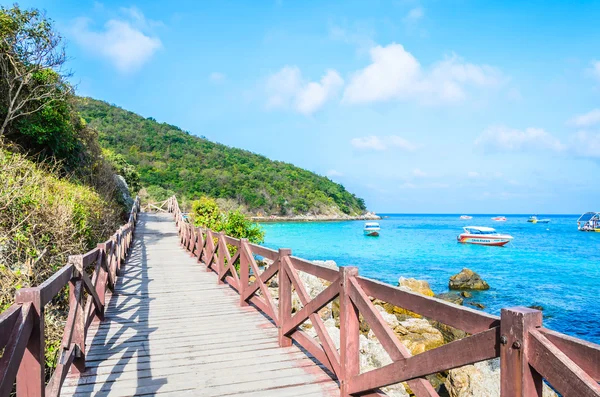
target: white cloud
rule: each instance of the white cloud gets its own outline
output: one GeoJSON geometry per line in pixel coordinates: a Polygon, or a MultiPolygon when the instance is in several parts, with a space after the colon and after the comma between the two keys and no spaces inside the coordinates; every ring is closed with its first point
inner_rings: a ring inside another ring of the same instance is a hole
{"type": "Polygon", "coordinates": [[[427,177],[428,175],[428,174],[421,170],[417,168],[413,170],[413,175],[417,177],[427,177]]]}
{"type": "Polygon", "coordinates": [[[528,128],[524,130],[513,129],[503,126],[490,126],[475,140],[475,145],[483,148],[484,150],[492,152],[513,151],[524,151],[547,150],[560,152],[565,150],[566,146],[557,139],[542,129],[536,128],[528,128]]]}
{"type": "Polygon", "coordinates": [[[592,158],[596,159],[600,159],[600,132],[579,131],[573,135],[570,142],[571,146],[571,150],[575,156],[592,158]]]}
{"type": "Polygon", "coordinates": [[[369,150],[373,150],[382,151],[386,149],[386,147],[383,142],[379,137],[375,136],[367,136],[369,137],[353,138],[350,142],[352,146],[358,149],[369,150]]]}
{"type": "Polygon", "coordinates": [[[481,175],[477,172],[472,171],[468,172],[468,174],[467,174],[469,178],[477,178],[481,175]]]}
{"type": "Polygon", "coordinates": [[[337,71],[331,69],[326,71],[326,73],[319,82],[304,82],[300,70],[297,66],[286,66],[279,71],[268,78],[266,88],[268,97],[267,102],[267,108],[291,108],[303,114],[308,115],[312,114],[324,105],[326,101],[334,97],[342,86],[344,82],[337,71]]]}
{"type": "Polygon", "coordinates": [[[127,15],[128,19],[112,19],[106,22],[102,30],[93,30],[91,20],[84,18],[77,18],[72,29],[74,40],[89,53],[106,58],[121,72],[126,73],[137,70],[152,58],[155,52],[161,48],[162,44],[159,38],[147,34],[142,31],[157,23],[145,19],[142,13],[137,8],[130,8],[120,10],[127,15]]]}
{"type": "Polygon", "coordinates": [[[225,81],[226,77],[223,73],[217,72],[212,72],[209,76],[210,81],[214,83],[221,83],[225,81]]]}
{"type": "Polygon", "coordinates": [[[350,141],[351,145],[357,149],[364,150],[372,150],[381,151],[394,148],[406,151],[412,151],[416,150],[416,145],[401,137],[393,135],[391,136],[386,136],[382,137],[376,136],[370,136],[354,138],[350,141]]]}
{"type": "Polygon", "coordinates": [[[340,177],[344,174],[334,169],[330,169],[332,170],[328,170],[326,175],[329,177],[340,177]]]}
{"type": "Polygon", "coordinates": [[[410,10],[406,16],[405,15],[404,21],[408,23],[413,23],[423,18],[424,14],[424,10],[423,8],[419,6],[420,7],[415,7],[410,10]]]}
{"type": "Polygon", "coordinates": [[[592,62],[592,71],[591,69],[592,74],[596,79],[600,81],[600,61],[596,61],[598,60],[592,62]]]}
{"type": "Polygon", "coordinates": [[[594,109],[587,113],[575,116],[574,118],[570,120],[569,124],[579,127],[587,127],[595,125],[600,123],[600,109],[594,109]]]}
{"type": "Polygon", "coordinates": [[[359,103],[390,100],[390,99],[411,100],[415,99],[427,103],[445,102],[450,103],[461,101],[466,97],[466,87],[484,87],[497,86],[506,80],[500,71],[492,66],[471,64],[454,54],[434,64],[427,70],[423,68],[417,59],[400,44],[393,43],[385,47],[377,46],[370,50],[371,64],[365,68],[354,73],[344,93],[343,100],[348,103],[359,103]]]}

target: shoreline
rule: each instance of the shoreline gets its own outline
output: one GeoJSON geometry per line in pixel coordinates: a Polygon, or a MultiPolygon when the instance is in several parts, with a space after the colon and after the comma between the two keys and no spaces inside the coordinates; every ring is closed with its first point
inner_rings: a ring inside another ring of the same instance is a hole
{"type": "Polygon", "coordinates": [[[352,221],[361,220],[365,221],[374,220],[381,220],[381,217],[373,213],[367,213],[367,214],[356,216],[342,215],[301,215],[289,217],[289,216],[250,217],[252,221],[259,223],[269,223],[292,222],[324,222],[347,221],[352,221]]]}

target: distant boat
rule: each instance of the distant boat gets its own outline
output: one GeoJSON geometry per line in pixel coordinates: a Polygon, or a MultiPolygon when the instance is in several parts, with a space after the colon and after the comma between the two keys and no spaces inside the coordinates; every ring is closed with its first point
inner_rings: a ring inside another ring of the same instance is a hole
{"type": "Polygon", "coordinates": [[[379,236],[380,228],[380,227],[379,223],[375,222],[366,222],[364,226],[364,234],[367,236],[379,236]]]}
{"type": "Polygon", "coordinates": [[[491,219],[495,221],[502,222],[507,220],[507,218],[503,216],[499,216],[491,218],[491,219]]]}
{"type": "Polygon", "coordinates": [[[600,212],[586,212],[577,220],[578,230],[583,231],[591,231],[600,232],[600,212]]]}
{"type": "Polygon", "coordinates": [[[541,223],[549,223],[551,220],[547,218],[542,219],[538,219],[537,216],[531,216],[528,220],[527,222],[534,223],[534,224],[541,223]]]}
{"type": "Polygon", "coordinates": [[[468,220],[474,218],[471,216],[465,215],[461,215],[460,218],[462,220],[468,220]]]}
{"type": "Polygon", "coordinates": [[[487,227],[471,226],[463,227],[464,232],[457,237],[457,241],[460,243],[495,246],[503,246],[512,240],[513,236],[498,233],[495,229],[487,227]]]}

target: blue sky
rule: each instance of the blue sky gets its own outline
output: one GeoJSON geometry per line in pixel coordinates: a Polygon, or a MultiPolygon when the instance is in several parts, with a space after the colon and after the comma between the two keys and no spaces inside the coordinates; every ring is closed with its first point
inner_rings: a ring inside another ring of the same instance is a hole
{"type": "Polygon", "coordinates": [[[600,209],[600,34],[600,2],[429,1],[187,1],[102,2],[56,1],[20,1],[21,6],[44,8],[69,41],[68,50],[79,94],[95,97],[214,140],[294,164],[329,177],[365,199],[370,209],[381,212],[535,213],[578,213],[600,209]]]}

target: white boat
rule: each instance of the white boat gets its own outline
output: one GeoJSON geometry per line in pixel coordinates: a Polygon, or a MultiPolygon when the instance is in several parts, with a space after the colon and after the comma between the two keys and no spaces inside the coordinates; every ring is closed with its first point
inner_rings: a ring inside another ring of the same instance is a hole
{"type": "Polygon", "coordinates": [[[588,212],[580,216],[577,222],[578,228],[581,231],[600,232],[600,212],[588,212]]]}
{"type": "Polygon", "coordinates": [[[364,226],[364,234],[368,236],[379,236],[380,228],[380,227],[379,223],[375,222],[366,222],[364,226]]]}
{"type": "Polygon", "coordinates": [[[507,218],[503,216],[499,216],[491,218],[491,219],[495,221],[502,222],[507,220],[507,218]]]}
{"type": "Polygon", "coordinates": [[[472,216],[465,215],[461,215],[460,218],[462,220],[469,220],[473,218],[472,216]]]}
{"type": "Polygon", "coordinates": [[[467,226],[463,228],[464,232],[457,237],[458,242],[461,243],[496,246],[504,246],[514,238],[510,235],[498,233],[495,229],[487,227],[471,226],[467,226]]]}

